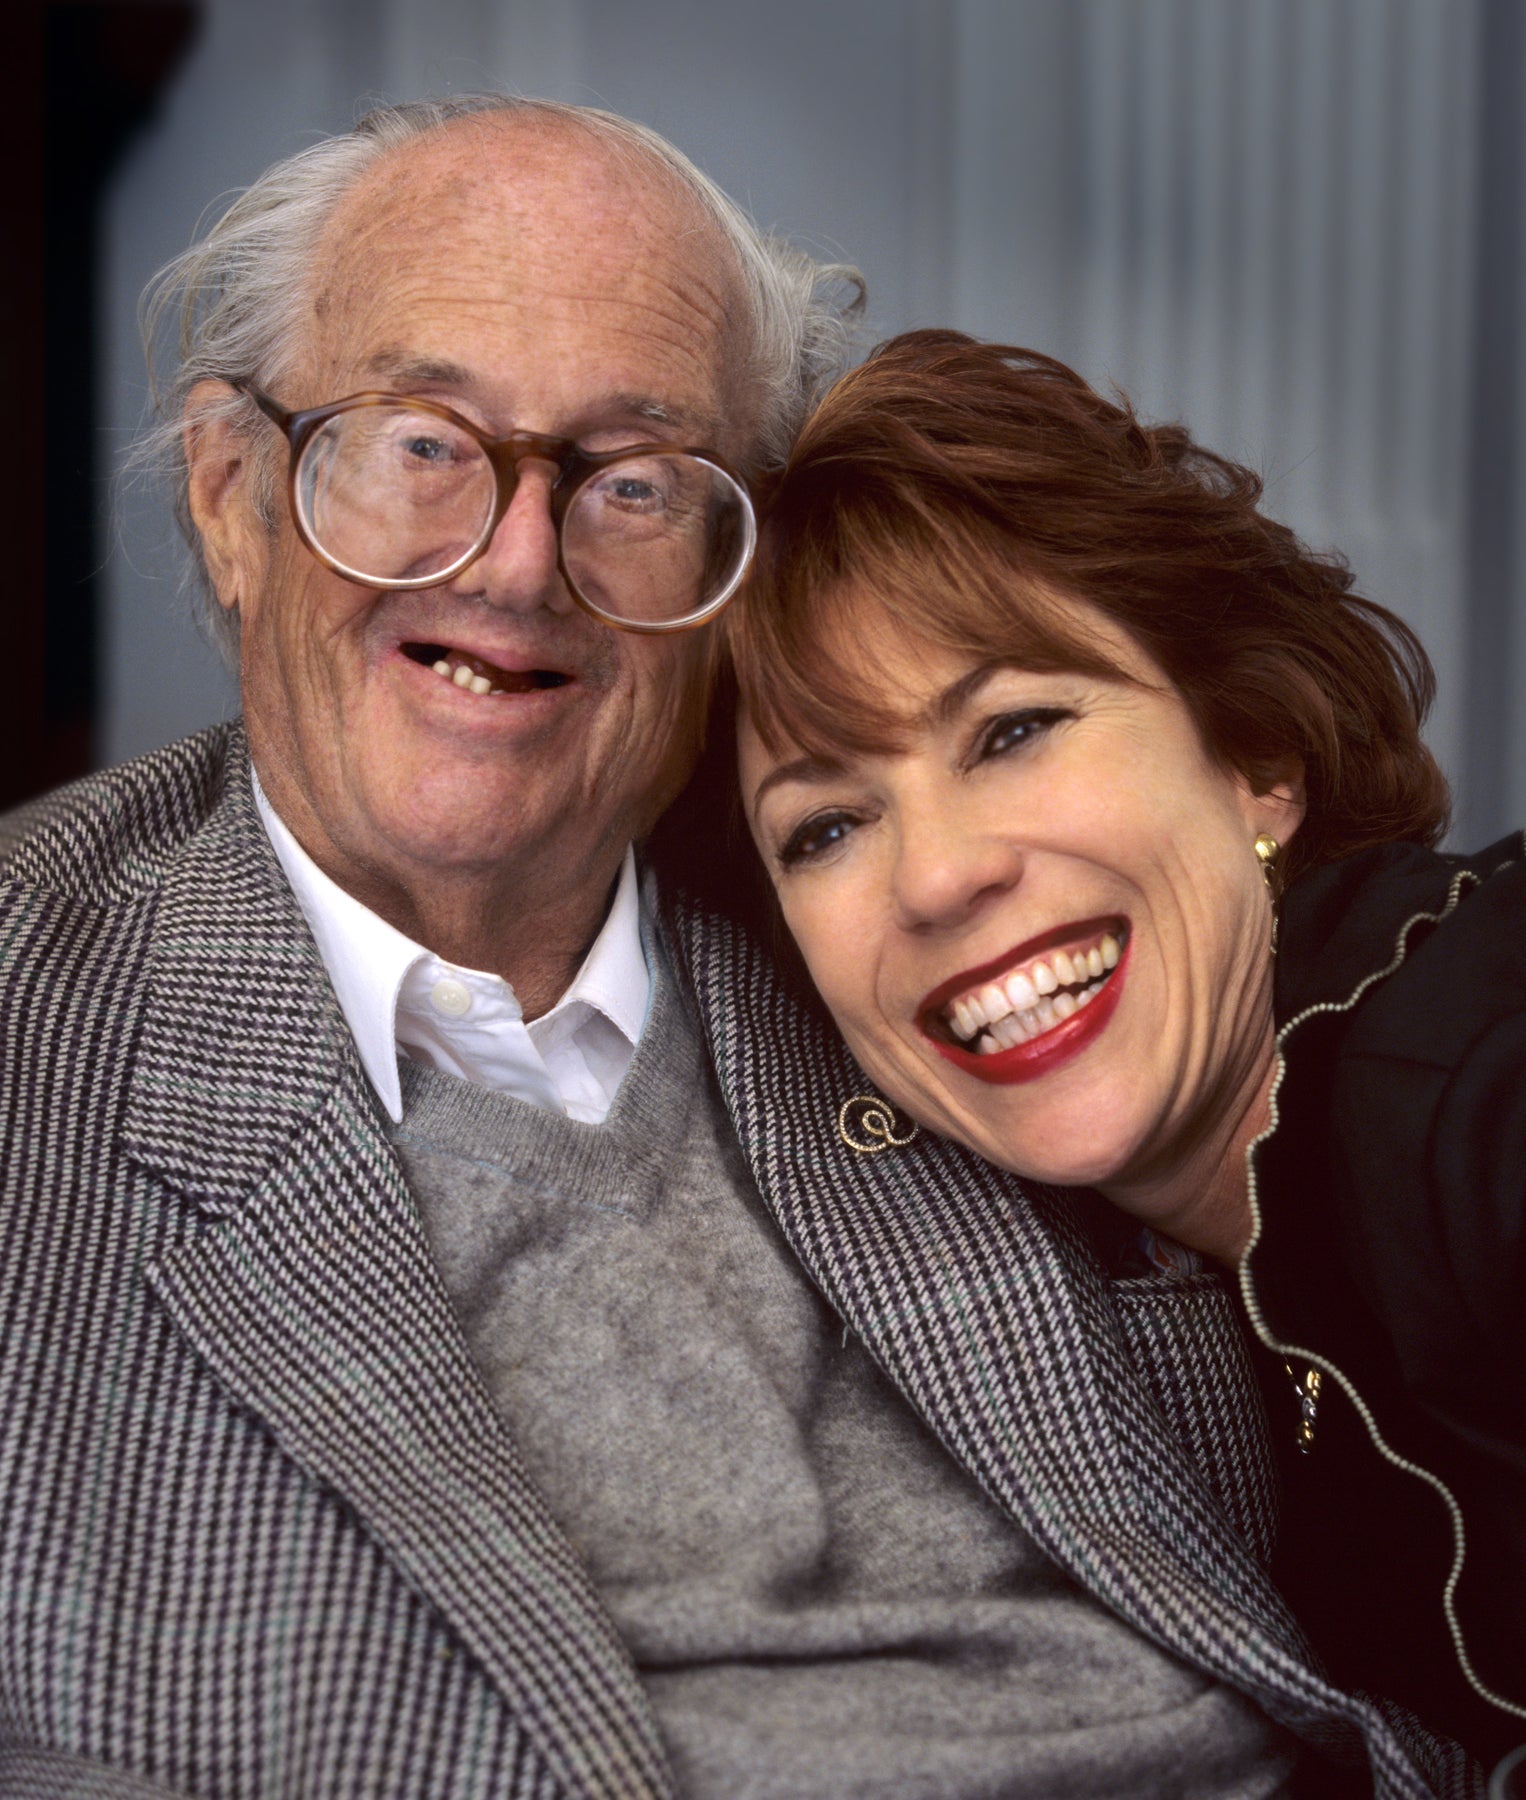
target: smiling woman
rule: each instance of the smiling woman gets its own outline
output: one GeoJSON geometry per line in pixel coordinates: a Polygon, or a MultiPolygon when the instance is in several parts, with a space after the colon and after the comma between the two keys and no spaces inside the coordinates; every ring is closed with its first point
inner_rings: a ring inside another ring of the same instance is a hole
{"type": "Polygon", "coordinates": [[[1419,733],[1433,686],[1425,651],[1397,617],[1352,592],[1350,572],[1259,513],[1260,481],[1171,426],[1147,426],[1049,358],[924,331],[892,341],[836,386],[807,426],[772,495],[753,582],[727,627],[739,699],[739,768],[747,823],[809,977],[872,1085],[913,1119],[1024,1178],[1102,1196],[1100,1219],[1129,1220],[1154,1267],[1218,1268],[1235,1281],[1244,1329],[1268,1369],[1286,1359],[1300,1395],[1296,1448],[1317,1453],[1287,1481],[1279,1568],[1338,1673],[1395,1693],[1487,1755],[1526,1732],[1526,1632],[1514,1597],[1526,1590],[1526,1408],[1521,1286],[1526,1270],[1526,870],[1518,837],[1469,860],[1437,854],[1447,788],[1419,733]]]}
{"type": "Polygon", "coordinates": [[[1271,1054],[1270,906],[1252,846],[1259,832],[1291,840],[1302,810],[1293,781],[1260,792],[1206,750],[1187,708],[1163,675],[1097,609],[1073,602],[1073,627],[1117,675],[984,662],[928,639],[899,643],[875,623],[873,598],[860,597],[853,634],[902,710],[893,742],[873,752],[793,755],[777,763],[748,715],[740,765],[759,844],[815,983],[868,1075],[912,1115],[1016,1171],[1047,1182],[1100,1186],[1119,1204],[1180,1240],[1231,1259],[1249,1235],[1243,1199],[1227,1176],[1263,1117],[1271,1054]]]}

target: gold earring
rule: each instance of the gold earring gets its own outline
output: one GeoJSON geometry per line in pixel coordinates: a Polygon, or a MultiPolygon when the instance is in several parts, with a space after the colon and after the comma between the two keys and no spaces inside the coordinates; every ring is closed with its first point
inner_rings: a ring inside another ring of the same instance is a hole
{"type": "Polygon", "coordinates": [[[1282,847],[1270,833],[1262,832],[1255,838],[1253,847],[1270,900],[1272,917],[1271,942],[1271,955],[1276,956],[1278,935],[1278,911],[1282,888],[1282,879],[1276,863],[1282,847]]]}

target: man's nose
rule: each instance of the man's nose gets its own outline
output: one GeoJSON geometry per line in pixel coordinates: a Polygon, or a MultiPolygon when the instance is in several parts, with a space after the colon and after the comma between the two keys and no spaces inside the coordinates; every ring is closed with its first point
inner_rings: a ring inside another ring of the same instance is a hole
{"type": "Polygon", "coordinates": [[[557,612],[570,612],[574,604],[559,570],[557,532],[550,505],[554,469],[538,462],[526,462],[520,466],[518,482],[503,515],[483,551],[448,584],[451,591],[466,597],[477,597],[503,610],[525,612],[543,608],[557,612]]]}
{"type": "Polygon", "coordinates": [[[1017,887],[1022,879],[1026,860],[1018,843],[1009,836],[964,830],[948,813],[933,810],[923,817],[899,822],[892,878],[892,896],[897,922],[903,930],[924,932],[958,928],[979,917],[984,910],[1017,887]]]}

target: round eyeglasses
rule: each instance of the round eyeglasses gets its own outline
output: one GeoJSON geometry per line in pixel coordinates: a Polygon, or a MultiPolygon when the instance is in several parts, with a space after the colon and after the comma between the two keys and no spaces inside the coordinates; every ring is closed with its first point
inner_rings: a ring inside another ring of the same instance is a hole
{"type": "Polygon", "coordinates": [[[742,482],[708,451],[652,443],[588,454],[568,440],[519,431],[493,439],[442,403],[367,392],[293,413],[247,382],[233,382],[286,435],[290,446],[289,495],[297,530],[312,553],[336,574],[367,587],[398,590],[432,587],[451,579],[481,555],[510,505],[524,460],[547,462],[556,470],[549,497],[561,573],[576,603],[611,627],[655,634],[691,628],[713,618],[737,590],[757,542],[754,509],[742,482]]]}

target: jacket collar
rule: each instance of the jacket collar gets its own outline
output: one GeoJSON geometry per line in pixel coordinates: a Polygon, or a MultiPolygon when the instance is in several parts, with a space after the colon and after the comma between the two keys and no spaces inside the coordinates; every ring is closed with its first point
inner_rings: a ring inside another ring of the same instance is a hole
{"type": "Polygon", "coordinates": [[[221,776],[205,815],[171,860],[160,883],[145,978],[147,991],[123,1130],[127,1150],[206,1212],[220,1216],[239,1209],[339,1081],[349,1083],[359,1067],[317,951],[255,813],[244,733],[236,724],[208,744],[221,776]]]}
{"type": "Polygon", "coordinates": [[[290,1458],[353,1507],[411,1585],[435,1606],[490,1674],[561,1786],[570,1794],[656,1796],[671,1792],[662,1750],[634,1669],[581,1565],[532,1486],[472,1362],[317,951],[255,815],[244,736],[235,728],[224,741],[222,788],[165,873],[157,903],[143,1020],[122,1130],[127,1150],[198,1223],[146,1273],[162,1304],[232,1398],[262,1419],[290,1458]]]}

